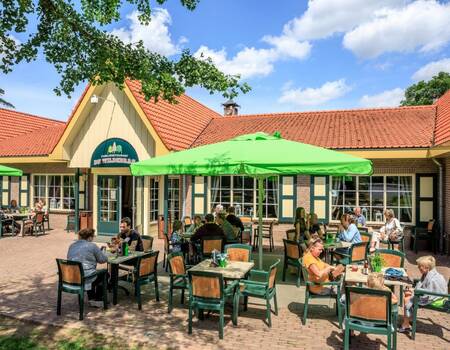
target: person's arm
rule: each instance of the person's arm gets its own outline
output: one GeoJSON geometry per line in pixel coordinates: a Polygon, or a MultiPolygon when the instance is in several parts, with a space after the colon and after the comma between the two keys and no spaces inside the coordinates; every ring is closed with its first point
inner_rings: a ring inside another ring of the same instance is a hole
{"type": "Polygon", "coordinates": [[[329,274],[334,268],[334,267],[329,265],[325,268],[321,270],[320,270],[316,264],[311,264],[309,267],[309,271],[315,275],[316,277],[320,279],[329,274]]]}
{"type": "Polygon", "coordinates": [[[106,263],[108,260],[108,258],[104,252],[94,243],[91,244],[93,244],[94,254],[95,257],[97,262],[101,264],[106,263]]]}
{"type": "Polygon", "coordinates": [[[340,239],[345,241],[347,242],[351,242],[357,233],[358,231],[355,225],[353,225],[353,224],[349,226],[348,229],[343,231],[340,235],[340,239]]]}

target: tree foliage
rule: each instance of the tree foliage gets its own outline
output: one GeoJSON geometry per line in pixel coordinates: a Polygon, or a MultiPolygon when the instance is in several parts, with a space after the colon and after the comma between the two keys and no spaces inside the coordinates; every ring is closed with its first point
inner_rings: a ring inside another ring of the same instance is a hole
{"type": "MultiPolygon", "coordinates": [[[[175,61],[145,48],[142,42],[126,44],[116,37],[107,32],[104,28],[120,19],[120,11],[124,2],[130,3],[137,9],[141,23],[148,24],[151,19],[152,7],[149,0],[81,0],[81,6],[71,0],[2,0],[0,7],[0,68],[5,74],[12,71],[15,65],[24,61],[29,62],[35,60],[41,52],[47,61],[54,66],[61,77],[60,83],[54,90],[57,95],[65,94],[69,96],[77,85],[85,80],[97,85],[112,82],[122,89],[125,79],[137,80],[142,83],[142,92],[147,100],[161,98],[173,102],[174,96],[178,96],[184,92],[186,87],[198,86],[202,87],[211,93],[220,92],[226,97],[234,97],[239,93],[247,93],[251,88],[245,83],[241,83],[238,75],[226,75],[213,65],[210,59],[196,59],[188,50],[184,50],[175,61]],[[14,38],[17,33],[28,34],[28,39],[22,43],[14,38]],[[30,28],[30,20],[33,16],[36,20],[36,28],[30,28]]],[[[201,0],[180,0],[181,4],[189,10],[194,10],[201,0]]],[[[163,4],[168,0],[155,0],[159,5],[163,4]]]]}
{"type": "Polygon", "coordinates": [[[413,85],[406,89],[405,94],[405,99],[401,101],[401,106],[428,105],[433,104],[435,100],[442,96],[446,91],[450,89],[450,74],[445,72],[440,72],[438,75],[434,76],[429,82],[421,81],[413,85]]]}
{"type": "Polygon", "coordinates": [[[5,92],[4,90],[0,88],[0,106],[2,106],[10,108],[14,108],[14,106],[9,102],[2,98],[1,96],[3,96],[5,92]]]}

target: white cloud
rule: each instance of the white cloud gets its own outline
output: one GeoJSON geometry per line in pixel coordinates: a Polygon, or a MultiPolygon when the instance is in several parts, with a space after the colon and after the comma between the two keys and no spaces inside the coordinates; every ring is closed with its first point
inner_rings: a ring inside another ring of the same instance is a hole
{"type": "Polygon", "coordinates": [[[158,8],[153,11],[150,23],[146,25],[141,24],[138,18],[138,12],[134,11],[126,17],[131,21],[129,27],[123,27],[113,30],[111,34],[115,35],[126,43],[135,43],[141,40],[146,48],[151,51],[159,53],[166,56],[170,56],[179,53],[181,49],[181,45],[187,42],[186,37],[181,37],[177,43],[172,40],[169,28],[172,22],[169,12],[166,9],[158,8]]]}
{"type": "Polygon", "coordinates": [[[302,42],[297,40],[293,37],[285,35],[279,36],[264,36],[262,40],[267,43],[273,45],[276,51],[279,58],[287,58],[304,59],[308,57],[310,53],[311,49],[311,45],[309,42],[305,41],[302,42]]]}
{"type": "Polygon", "coordinates": [[[343,42],[344,46],[360,57],[365,58],[374,58],[386,52],[412,52],[418,49],[423,52],[427,52],[441,48],[450,41],[450,27],[449,23],[450,11],[450,3],[442,4],[436,1],[426,1],[420,0],[408,4],[401,8],[392,8],[381,11],[377,11],[374,18],[360,25],[345,34],[343,42]]]}
{"type": "Polygon", "coordinates": [[[382,107],[394,107],[398,106],[403,98],[404,100],[404,90],[400,88],[396,88],[394,89],[385,91],[378,94],[372,95],[364,95],[360,100],[360,105],[364,107],[369,107],[373,108],[382,107]]]}
{"type": "Polygon", "coordinates": [[[437,75],[441,71],[450,73],[450,58],[446,58],[441,60],[432,62],[429,63],[418,70],[413,74],[412,79],[415,81],[419,81],[423,80],[427,81],[431,79],[433,76],[437,75]]]}
{"type": "Polygon", "coordinates": [[[351,87],[346,84],[345,79],[341,79],[335,81],[327,82],[317,88],[309,88],[287,89],[282,92],[282,96],[278,100],[279,103],[290,103],[299,106],[317,106],[338,98],[344,95],[351,90],[351,87]]]}

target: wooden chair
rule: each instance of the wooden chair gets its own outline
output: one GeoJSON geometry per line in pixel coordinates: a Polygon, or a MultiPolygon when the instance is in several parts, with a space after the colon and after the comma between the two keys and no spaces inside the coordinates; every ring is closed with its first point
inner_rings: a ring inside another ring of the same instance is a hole
{"type": "MultiPolygon", "coordinates": [[[[378,249],[377,251],[383,260],[383,265],[386,267],[400,268],[404,268],[405,254],[402,252],[397,250],[387,249],[378,249]]],[[[399,305],[402,306],[403,304],[403,291],[404,287],[400,285],[400,296],[399,305]]]]}
{"type": "Polygon", "coordinates": [[[177,289],[181,290],[181,304],[184,304],[184,298],[185,290],[188,289],[188,276],[186,272],[187,268],[184,262],[184,257],[182,252],[178,252],[169,254],[168,258],[169,272],[169,288],[168,309],[168,313],[171,313],[173,306],[173,290],[177,289]]]}
{"type": "Polygon", "coordinates": [[[309,276],[309,272],[307,268],[303,264],[302,258],[300,261],[303,277],[306,287],[305,294],[305,298],[302,322],[303,322],[303,325],[306,325],[308,310],[309,301],[312,299],[335,299],[336,314],[338,317],[339,325],[340,329],[342,327],[342,323],[341,308],[339,307],[339,303],[341,295],[340,289],[341,283],[341,279],[335,281],[325,282],[316,282],[310,281],[309,276]],[[335,287],[336,289],[336,294],[329,294],[323,295],[319,294],[311,293],[309,289],[310,286],[335,287]]]}
{"type": "Polygon", "coordinates": [[[40,211],[35,213],[35,216],[33,220],[33,235],[34,233],[37,237],[40,233],[41,234],[45,235],[45,225],[44,227],[45,221],[45,213],[40,211]]]}
{"type": "Polygon", "coordinates": [[[219,273],[215,273],[202,271],[188,271],[189,281],[189,303],[188,326],[188,333],[192,335],[192,329],[193,311],[196,311],[198,315],[205,310],[219,311],[219,338],[223,339],[224,318],[225,300],[226,296],[232,298],[233,304],[232,323],[237,326],[237,319],[239,296],[237,292],[238,286],[239,286],[238,281],[230,282],[225,288],[223,275],[219,273]]]}
{"type": "Polygon", "coordinates": [[[212,236],[208,237],[203,237],[201,240],[201,258],[203,259],[211,257],[213,249],[218,251],[221,252],[223,251],[224,239],[222,236],[212,236]]]}
{"type": "Polygon", "coordinates": [[[67,214],[66,230],[67,232],[74,231],[75,229],[75,215],[74,213],[71,213],[67,214]]]}
{"type": "Polygon", "coordinates": [[[142,310],[141,290],[141,286],[147,284],[154,282],[155,289],[156,301],[159,301],[159,293],[157,271],[158,257],[159,251],[153,251],[140,256],[137,258],[135,268],[132,275],[125,275],[121,279],[134,285],[135,293],[138,305],[138,309],[142,310]]]}
{"type": "Polygon", "coordinates": [[[441,297],[445,299],[443,300],[449,302],[450,298],[450,278],[448,282],[448,287],[447,294],[435,293],[429,292],[422,290],[416,288],[414,292],[413,305],[412,329],[411,338],[415,340],[416,329],[417,323],[417,313],[420,308],[427,309],[443,313],[449,313],[448,308],[445,308],[443,304],[442,306],[433,305],[433,303],[426,305],[420,305],[419,302],[420,298],[424,296],[432,296],[441,297]]]}
{"type": "Polygon", "coordinates": [[[165,268],[166,273],[168,270],[168,265],[167,258],[171,251],[171,247],[170,238],[168,234],[166,233],[164,233],[164,251],[163,264],[163,268],[165,268]]]}
{"type": "Polygon", "coordinates": [[[418,241],[426,241],[430,243],[431,249],[436,255],[437,247],[437,238],[439,234],[439,222],[436,220],[430,220],[426,227],[414,226],[411,230],[411,234],[410,247],[417,255],[418,251],[418,241]]]}
{"type": "Polygon", "coordinates": [[[275,315],[278,315],[278,311],[276,291],[276,279],[277,267],[281,260],[277,260],[273,265],[271,265],[268,271],[258,270],[255,269],[250,271],[250,279],[241,281],[241,285],[239,294],[244,297],[244,311],[247,311],[248,307],[248,297],[252,297],[266,300],[266,317],[269,327],[272,327],[271,316],[271,305],[270,300],[274,300],[275,315]],[[252,280],[252,277],[256,277],[260,277],[258,281],[252,280]]]}
{"type": "Polygon", "coordinates": [[[250,245],[246,244],[229,244],[224,247],[225,252],[228,256],[228,260],[231,261],[250,262],[252,259],[252,248],[250,245]]]}
{"type": "MultiPolygon", "coordinates": [[[[263,242],[265,238],[269,240],[269,246],[270,252],[272,252],[274,248],[274,244],[273,231],[274,221],[269,222],[271,223],[263,223],[262,228],[262,240],[263,242]]],[[[257,249],[259,244],[259,226],[254,228],[253,242],[254,248],[255,249],[257,249]]]]}
{"type": "Polygon", "coordinates": [[[396,334],[397,314],[392,306],[391,295],[391,291],[377,290],[368,288],[354,287],[347,286],[345,290],[346,294],[346,313],[345,320],[344,349],[348,350],[350,341],[350,331],[353,330],[369,334],[379,334],[387,336],[387,349],[396,349],[396,345],[397,339],[396,334]]]}
{"type": "Polygon", "coordinates": [[[296,229],[288,229],[290,230],[286,230],[286,239],[292,241],[296,240],[296,229]]]}
{"type": "MultiPolygon", "coordinates": [[[[60,259],[56,259],[58,270],[57,314],[57,315],[61,315],[62,292],[64,292],[78,295],[79,309],[79,320],[83,320],[84,312],[84,305],[85,279],[82,263],[75,261],[60,259]]],[[[98,270],[97,273],[103,276],[103,303],[104,309],[107,309],[107,270],[98,270]]]]}
{"type": "Polygon", "coordinates": [[[368,242],[370,246],[370,243],[372,239],[372,234],[367,231],[361,231],[360,229],[360,233],[362,242],[368,242]]]}
{"type": "Polygon", "coordinates": [[[340,252],[333,254],[333,259],[335,255],[337,258],[337,263],[344,265],[348,265],[358,263],[362,263],[367,259],[367,255],[369,244],[369,242],[363,242],[353,244],[350,248],[349,254],[345,254],[340,252]]]}
{"type": "Polygon", "coordinates": [[[151,236],[142,235],[141,237],[143,245],[143,248],[144,252],[147,252],[152,250],[154,238],[151,236]]]}
{"type": "Polygon", "coordinates": [[[301,280],[301,265],[299,261],[303,254],[303,250],[301,246],[300,242],[292,240],[283,239],[284,249],[284,258],[283,275],[282,279],[284,283],[286,279],[286,271],[288,268],[288,266],[294,266],[297,270],[297,279],[296,286],[300,288],[301,280]]]}
{"type": "Polygon", "coordinates": [[[48,223],[47,224],[47,230],[50,230],[50,222],[49,217],[49,213],[48,211],[44,213],[44,222],[48,223]]]}

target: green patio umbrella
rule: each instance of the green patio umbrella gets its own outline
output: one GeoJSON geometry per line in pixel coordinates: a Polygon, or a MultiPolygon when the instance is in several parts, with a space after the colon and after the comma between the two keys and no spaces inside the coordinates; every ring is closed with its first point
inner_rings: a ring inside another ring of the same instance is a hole
{"type": "Polygon", "coordinates": [[[131,172],[133,176],[156,175],[200,175],[207,176],[230,175],[245,175],[255,177],[258,181],[258,188],[259,244],[259,264],[262,269],[262,205],[264,194],[263,182],[265,178],[277,175],[292,175],[296,174],[341,176],[348,175],[372,175],[372,161],[319,147],[283,139],[277,131],[273,136],[260,132],[254,134],[243,135],[226,141],[181,151],[131,164],[131,172]]]}
{"type": "Polygon", "coordinates": [[[22,176],[23,173],[22,170],[5,166],[1,165],[0,166],[0,176],[22,176]]]}

